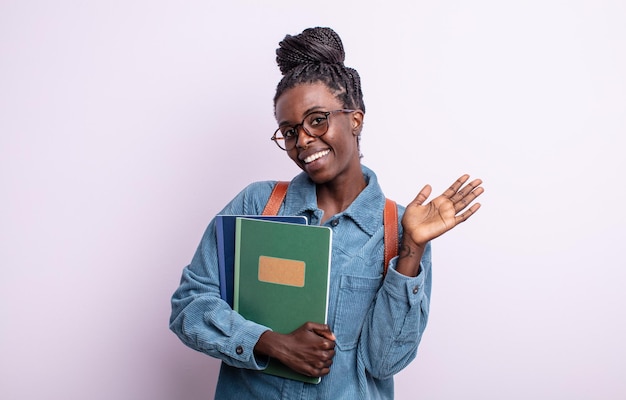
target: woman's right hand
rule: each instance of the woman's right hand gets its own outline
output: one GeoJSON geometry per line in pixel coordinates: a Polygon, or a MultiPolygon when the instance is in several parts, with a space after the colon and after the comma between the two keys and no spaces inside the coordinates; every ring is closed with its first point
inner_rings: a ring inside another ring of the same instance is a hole
{"type": "Polygon", "coordinates": [[[304,375],[314,377],[320,377],[328,374],[335,354],[335,337],[327,325],[308,322],[289,334],[282,334],[271,331],[264,332],[255,346],[255,353],[263,354],[276,359],[293,370],[304,375]]]}

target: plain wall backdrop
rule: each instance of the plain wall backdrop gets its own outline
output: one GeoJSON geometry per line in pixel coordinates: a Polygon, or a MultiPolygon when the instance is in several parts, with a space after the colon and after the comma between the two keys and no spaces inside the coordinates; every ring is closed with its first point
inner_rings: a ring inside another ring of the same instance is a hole
{"type": "Polygon", "coordinates": [[[626,125],[626,2],[593,0],[340,2],[115,0],[111,1],[0,1],[0,399],[212,399],[219,362],[185,347],[169,330],[170,298],[210,219],[244,186],[257,179],[289,179],[299,171],[269,139],[275,128],[272,100],[279,77],[274,51],[285,34],[295,34],[310,26],[331,26],[343,39],[349,65],[360,71],[367,109],[362,141],[363,163],[376,170],[386,195],[406,205],[427,182],[437,196],[463,172],[484,179],[483,207],[470,221],[433,242],[434,281],[430,321],[415,361],[396,377],[397,399],[626,399],[626,338],[624,235],[626,192],[623,180],[626,165],[622,143],[626,125]]]}

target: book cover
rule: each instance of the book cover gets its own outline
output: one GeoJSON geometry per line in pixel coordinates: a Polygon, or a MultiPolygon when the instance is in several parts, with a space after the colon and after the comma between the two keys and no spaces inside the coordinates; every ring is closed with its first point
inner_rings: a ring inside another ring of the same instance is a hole
{"type": "MultiPolygon", "coordinates": [[[[234,309],[246,318],[268,327],[276,332],[286,334],[293,331],[308,321],[326,323],[327,316],[332,237],[332,230],[327,227],[293,224],[241,218],[236,219],[234,309]]],[[[320,379],[304,376],[288,368],[275,359],[271,359],[268,368],[263,372],[311,383],[319,383],[320,379]]]]}
{"type": "Polygon", "coordinates": [[[304,216],[268,216],[256,215],[252,216],[236,215],[216,215],[216,232],[218,255],[218,262],[220,285],[220,292],[221,298],[227,302],[232,308],[233,304],[234,278],[234,272],[236,217],[242,217],[301,224],[307,224],[307,218],[304,216]]]}

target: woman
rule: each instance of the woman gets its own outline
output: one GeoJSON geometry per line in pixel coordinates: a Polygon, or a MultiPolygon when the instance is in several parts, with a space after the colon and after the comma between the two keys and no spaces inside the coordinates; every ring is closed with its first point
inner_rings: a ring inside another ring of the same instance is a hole
{"type": "MultiPolygon", "coordinates": [[[[330,226],[333,230],[330,293],[327,325],[308,323],[289,334],[279,334],[240,316],[220,298],[214,221],[210,224],[190,265],[184,269],[180,286],[173,296],[170,327],[186,345],[223,360],[216,392],[216,399],[393,399],[393,375],[401,370],[414,358],[427,321],[431,283],[430,241],[469,218],[481,205],[471,202],[483,192],[479,178],[467,184],[469,177],[465,174],[440,196],[425,204],[432,190],[427,184],[406,208],[398,207],[401,232],[399,255],[390,262],[387,274],[383,276],[383,241],[382,216],[385,199],[373,171],[360,164],[359,142],[365,111],[358,72],[343,65],[344,53],[341,38],[330,28],[311,28],[295,36],[287,35],[277,51],[277,61],[283,75],[274,99],[275,114],[279,127],[272,138],[303,171],[291,181],[279,214],[307,216],[310,224],[330,226]],[[303,374],[322,378],[319,384],[309,384],[260,373],[270,357],[303,374]]],[[[261,214],[275,182],[256,182],[247,187],[222,210],[222,214],[261,214]]]]}

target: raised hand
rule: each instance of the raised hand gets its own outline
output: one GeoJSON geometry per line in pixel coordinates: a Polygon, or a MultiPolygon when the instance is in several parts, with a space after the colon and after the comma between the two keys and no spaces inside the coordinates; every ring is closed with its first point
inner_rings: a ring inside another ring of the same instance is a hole
{"type": "Polygon", "coordinates": [[[464,186],[470,176],[466,174],[462,176],[451,185],[445,192],[428,203],[424,203],[430,195],[432,190],[430,185],[426,185],[418,194],[416,198],[408,205],[402,220],[402,224],[404,231],[404,236],[410,238],[415,244],[424,245],[429,241],[439,236],[465,221],[480,208],[480,203],[475,203],[466,209],[475,199],[483,193],[482,180],[476,179],[464,186]]]}
{"type": "Polygon", "coordinates": [[[284,334],[268,331],[262,334],[254,350],[277,359],[290,368],[299,373],[313,377],[320,377],[328,374],[335,354],[335,337],[327,325],[308,322],[289,334],[284,334]]]}
{"type": "Polygon", "coordinates": [[[480,208],[480,203],[470,204],[483,193],[482,180],[476,179],[465,185],[469,178],[467,174],[457,179],[443,194],[424,204],[430,195],[432,190],[431,185],[426,185],[406,208],[402,221],[403,231],[402,244],[401,242],[397,271],[406,275],[413,276],[419,274],[419,263],[425,246],[427,242],[443,234],[466,220],[480,208]]]}

